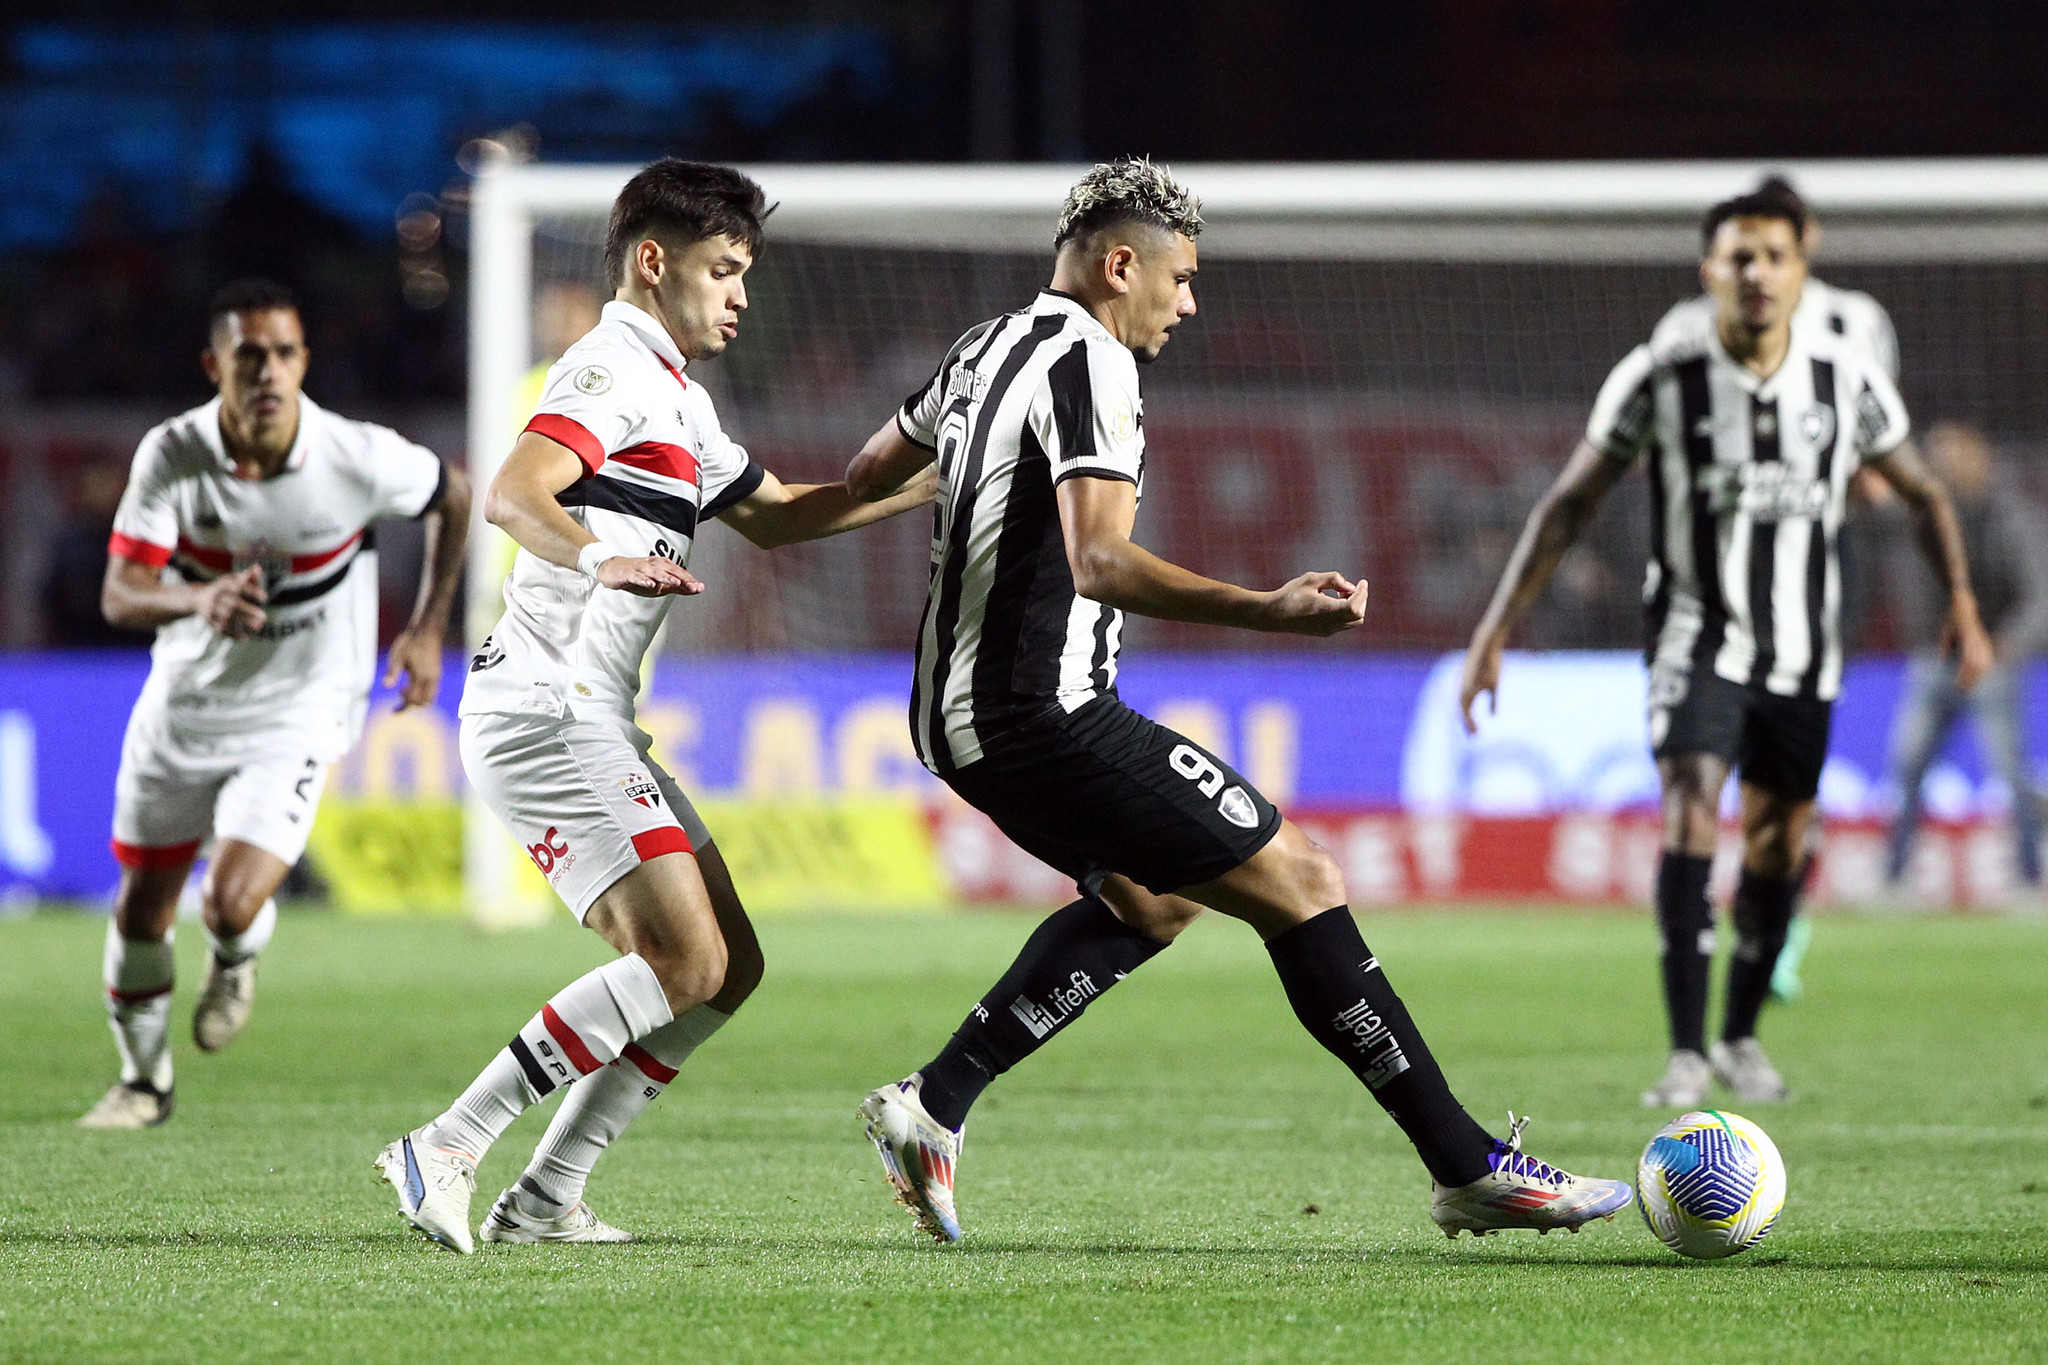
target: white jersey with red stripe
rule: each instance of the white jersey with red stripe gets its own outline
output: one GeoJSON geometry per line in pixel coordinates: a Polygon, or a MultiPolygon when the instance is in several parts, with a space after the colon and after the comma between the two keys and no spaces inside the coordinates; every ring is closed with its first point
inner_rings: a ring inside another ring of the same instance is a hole
{"type": "Polygon", "coordinates": [[[199,584],[254,564],[261,567],[268,597],[265,626],[245,639],[231,640],[194,614],[158,627],[149,677],[137,707],[161,707],[169,723],[187,731],[224,734],[282,725],[306,731],[308,751],[329,762],[346,751],[361,731],[375,663],[378,579],[372,522],[384,516],[422,516],[439,498],[446,475],[438,456],[386,427],[339,417],[301,395],[299,429],[279,474],[258,480],[238,476],[222,441],[219,398],[159,425],[143,437],[109,539],[111,554],[160,568],[169,577],[199,584]]]}
{"type": "MultiPolygon", "coordinates": [[[[660,556],[687,565],[697,526],[754,492],[765,476],[743,448],[725,436],[706,390],[684,377],[685,359],[660,323],[635,305],[615,300],[604,307],[599,325],[573,345],[549,371],[539,410],[525,428],[570,448],[584,464],[584,476],[556,496],[565,511],[600,540],[631,556],[660,556]]],[[[575,569],[560,567],[521,548],[504,585],[505,613],[472,661],[461,704],[461,714],[605,715],[631,721],[642,662],[673,600],[600,588],[575,569]]]]}

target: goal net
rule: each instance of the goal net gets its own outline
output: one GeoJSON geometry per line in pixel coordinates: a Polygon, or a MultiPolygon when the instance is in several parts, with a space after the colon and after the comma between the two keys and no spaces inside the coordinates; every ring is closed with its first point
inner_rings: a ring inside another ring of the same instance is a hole
{"type": "MultiPolygon", "coordinates": [[[[1905,395],[1919,425],[1948,416],[1983,425],[2020,468],[2048,437],[2048,388],[2033,375],[2048,338],[2048,161],[1487,166],[1178,166],[1205,205],[1197,315],[1145,375],[1150,466],[1139,538],[1170,558],[1231,581],[1270,586],[1308,568],[1339,568],[1372,581],[1369,627],[1323,649],[1438,652],[1463,644],[1529,507],[1571,448],[1602,378],[1674,302],[1697,293],[1698,219],[1707,205],[1785,171],[1824,224],[1814,273],[1839,286],[1869,291],[1889,309],[1899,335],[1905,395]]],[[[1078,167],[763,166],[753,170],[776,207],[737,344],[702,373],[730,433],[786,481],[830,480],[971,323],[1024,304],[1049,277],[1052,222],[1078,167]]],[[[481,488],[529,415],[535,374],[561,343],[562,320],[606,297],[600,252],[607,208],[632,167],[491,167],[473,187],[470,469],[481,488]]],[[[907,651],[921,610],[930,520],[911,515],[859,535],[762,554],[732,535],[705,534],[691,567],[717,590],[673,613],[664,652],[703,656],[907,651]]],[[[1533,648],[1626,648],[1638,645],[1645,513],[1641,480],[1625,480],[1520,637],[1533,648]]],[[[1286,638],[1131,621],[1131,648],[1264,651],[1289,647],[1286,638]]],[[[471,639],[495,620],[507,546],[498,531],[479,526],[473,559],[471,639]]],[[[1881,601],[1864,626],[1867,638],[1894,645],[1881,601]]]]}

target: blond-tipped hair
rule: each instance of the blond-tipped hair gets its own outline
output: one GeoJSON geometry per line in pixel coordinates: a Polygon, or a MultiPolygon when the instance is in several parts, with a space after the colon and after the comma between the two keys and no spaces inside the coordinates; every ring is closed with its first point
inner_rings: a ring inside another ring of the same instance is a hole
{"type": "Polygon", "coordinates": [[[1169,169],[1144,157],[1126,157],[1095,165],[1069,192],[1059,217],[1054,247],[1117,223],[1140,222],[1191,238],[1199,236],[1203,226],[1198,198],[1173,179],[1169,169]]]}

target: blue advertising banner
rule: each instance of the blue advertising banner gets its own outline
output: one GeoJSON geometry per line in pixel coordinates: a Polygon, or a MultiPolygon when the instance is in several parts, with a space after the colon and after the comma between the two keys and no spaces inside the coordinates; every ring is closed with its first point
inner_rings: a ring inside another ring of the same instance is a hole
{"type": "MultiPolygon", "coordinates": [[[[1647,752],[1641,663],[1630,653],[1558,653],[1510,655],[1496,713],[1482,713],[1478,736],[1466,737],[1457,710],[1457,656],[1159,655],[1131,657],[1121,683],[1125,700],[1219,752],[1278,801],[1301,810],[1389,810],[1508,817],[1638,809],[1654,799],[1655,777],[1647,752]]],[[[884,792],[937,795],[937,785],[913,758],[907,732],[908,660],[897,656],[665,657],[641,706],[641,723],[656,739],[656,754],[689,790],[711,798],[785,799],[884,792]]],[[[103,896],[117,876],[107,845],[123,725],[148,668],[140,653],[0,656],[0,898],[103,896]]],[[[443,697],[429,711],[398,714],[380,690],[363,743],[337,768],[328,790],[341,798],[446,801],[463,790],[453,719],[465,661],[450,658],[443,697]]],[[[1830,814],[1863,820],[1886,813],[1892,799],[1884,778],[1888,731],[1905,674],[1900,660],[1872,659],[1852,664],[1837,711],[1821,801],[1830,814]]],[[[1957,821],[2002,814],[2011,795],[1987,770],[1971,725],[1955,734],[1925,787],[1932,815],[1957,821]]],[[[2038,686],[2028,707],[2036,739],[2048,730],[2038,686]]]]}

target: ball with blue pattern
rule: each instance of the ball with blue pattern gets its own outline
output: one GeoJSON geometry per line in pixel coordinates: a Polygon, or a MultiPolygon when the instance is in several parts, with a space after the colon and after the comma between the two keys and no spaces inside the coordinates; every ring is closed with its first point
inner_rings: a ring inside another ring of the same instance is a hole
{"type": "Polygon", "coordinates": [[[1775,1145],[1759,1126],[1742,1116],[1716,1111],[1695,1111],[1666,1124],[1648,1143],[1638,1164],[1638,1206],[1648,1227],[1670,1250],[1692,1258],[1715,1259],[1734,1255],[1759,1243],[1777,1222],[1786,1194],[1785,1170],[1775,1145]]]}

